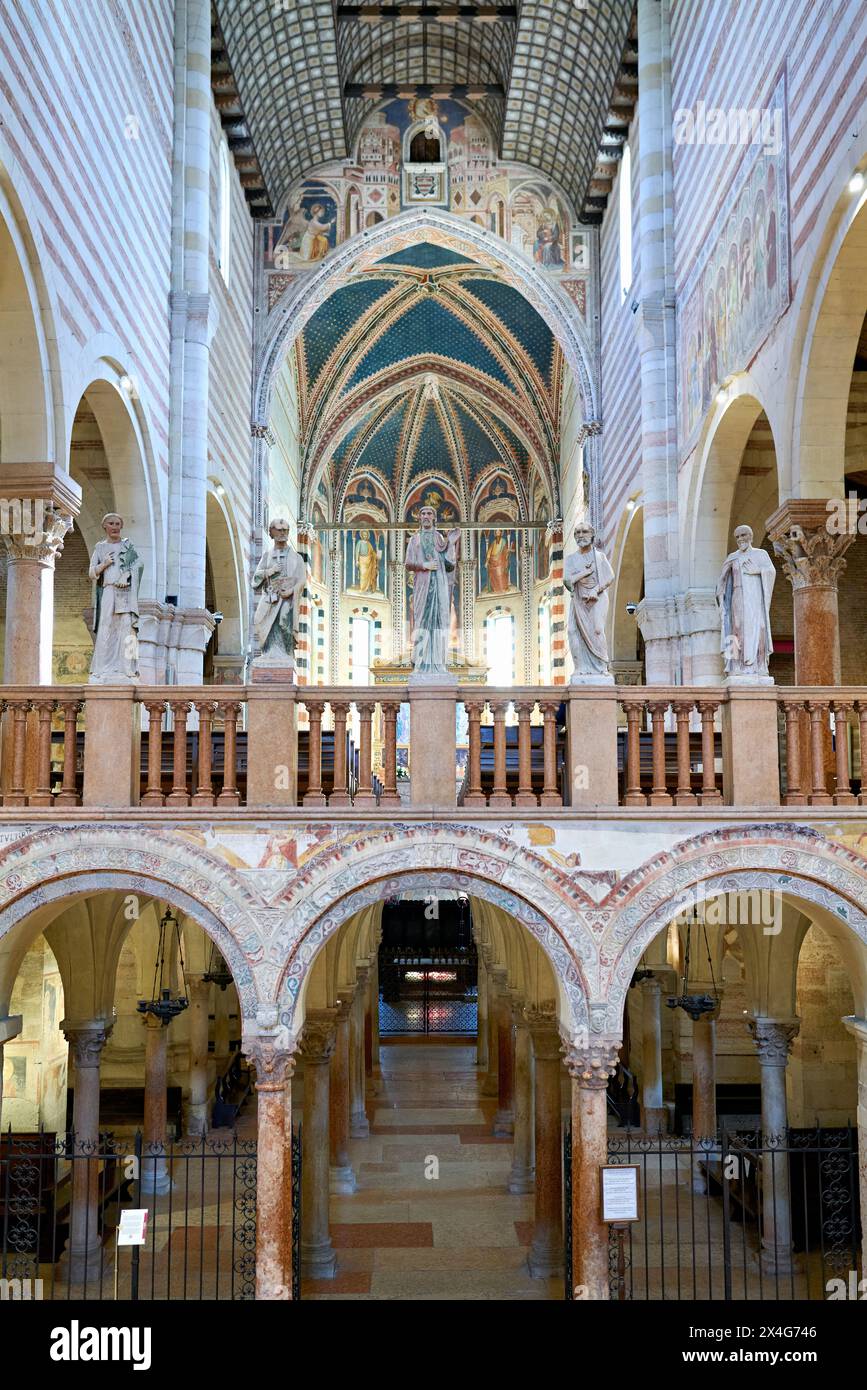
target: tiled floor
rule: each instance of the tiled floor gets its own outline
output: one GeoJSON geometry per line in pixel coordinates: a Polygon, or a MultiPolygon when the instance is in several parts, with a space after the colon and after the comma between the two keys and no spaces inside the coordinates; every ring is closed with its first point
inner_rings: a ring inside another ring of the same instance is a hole
{"type": "Polygon", "coordinates": [[[375,1079],[367,1102],[371,1131],[369,1139],[352,1141],[352,1158],[359,1186],[354,1195],[331,1198],[332,1240],[339,1258],[336,1280],[305,1282],[303,1297],[317,1299],[434,1300],[562,1299],[562,1280],[531,1280],[526,1265],[527,1244],[532,1226],[533,1197],[509,1195],[506,1186],[511,1164],[511,1145],[490,1135],[496,1101],[480,1096],[481,1082],[475,1063],[475,1047],[461,1043],[382,1043],[381,1076],[375,1079]]]}

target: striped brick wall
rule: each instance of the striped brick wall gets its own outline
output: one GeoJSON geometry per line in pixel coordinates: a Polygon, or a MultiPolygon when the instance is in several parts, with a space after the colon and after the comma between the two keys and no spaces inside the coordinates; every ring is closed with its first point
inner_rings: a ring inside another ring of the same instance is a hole
{"type": "MultiPolygon", "coordinates": [[[[6,172],[33,213],[35,234],[54,315],[62,369],[71,389],[83,350],[100,334],[110,335],[125,354],[124,367],[134,379],[160,474],[165,475],[168,462],[169,354],[168,302],[170,288],[173,90],[173,8],[171,0],[148,0],[148,4],[124,5],[118,0],[53,0],[50,5],[27,0],[0,6],[0,133],[14,167],[6,172]]],[[[77,402],[65,394],[69,430],[77,402]]]]}
{"type": "Polygon", "coordinates": [[[566,595],[563,583],[564,566],[563,561],[563,527],[553,526],[551,530],[550,552],[551,562],[550,569],[551,591],[550,611],[551,621],[551,649],[552,681],[554,685],[565,684],[567,643],[566,636],[566,595]]]}

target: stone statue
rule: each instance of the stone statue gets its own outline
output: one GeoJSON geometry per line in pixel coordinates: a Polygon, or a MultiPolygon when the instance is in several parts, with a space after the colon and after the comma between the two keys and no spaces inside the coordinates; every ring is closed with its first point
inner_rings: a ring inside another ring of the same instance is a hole
{"type": "Polygon", "coordinates": [[[299,620],[300,600],[307,581],[307,565],[288,540],[290,525],[286,518],[278,516],[270,523],[269,534],[273,542],[260,559],[252,580],[252,588],[260,594],[253,621],[253,630],[258,652],[253,664],[295,668],[294,652],[299,620]]]}
{"type": "Polygon", "coordinates": [[[577,551],[566,557],[564,564],[564,585],[571,595],[568,623],[568,637],[574,668],[571,682],[575,684],[609,684],[614,682],[609,669],[609,656],[605,631],[609,602],[607,590],[614,581],[614,572],[606,556],[594,543],[594,531],[588,522],[579,522],[573,533],[578,547],[577,551]]]}
{"type": "Polygon", "coordinates": [[[449,641],[451,614],[451,593],[455,580],[460,532],[452,529],[446,536],[436,529],[436,513],[433,507],[423,506],[419,512],[420,530],[409,540],[405,561],[406,570],[414,575],[412,599],[411,624],[413,674],[427,677],[447,675],[446,661],[449,641]]]}
{"type": "Polygon", "coordinates": [[[131,684],[139,680],[138,651],[139,590],[143,568],[139,563],[139,556],[131,540],[122,536],[124,521],[118,513],[108,513],[101,519],[106,538],[95,545],[91,558],[89,576],[95,582],[94,617],[94,648],[89,679],[91,684],[131,684]]]}
{"type": "Polygon", "coordinates": [[[736,527],[733,535],[738,548],[726,557],[717,586],[716,595],[721,615],[721,648],[727,677],[736,680],[773,683],[768,671],[768,661],[773,649],[770,620],[770,606],[776,575],[773,561],[766,551],[752,545],[753,531],[748,525],[736,527]]]}

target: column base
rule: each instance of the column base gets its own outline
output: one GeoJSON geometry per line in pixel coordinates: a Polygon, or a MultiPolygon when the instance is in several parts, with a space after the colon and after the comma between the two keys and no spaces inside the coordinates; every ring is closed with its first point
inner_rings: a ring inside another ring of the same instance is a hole
{"type": "Polygon", "coordinates": [[[337,1272],[337,1257],[329,1241],[314,1245],[305,1245],[302,1241],[301,1252],[301,1267],[303,1277],[310,1279],[335,1279],[337,1272]]]}
{"type": "Polygon", "coordinates": [[[56,1265],[58,1280],[71,1285],[82,1285],[98,1280],[113,1270],[113,1254],[110,1246],[104,1247],[100,1244],[82,1249],[72,1250],[68,1243],[56,1265]]]}
{"type": "Polygon", "coordinates": [[[496,1077],[488,1073],[482,1085],[481,1092],[482,1096],[489,1097],[493,1097],[498,1095],[498,1086],[496,1077]]]}
{"type": "Polygon", "coordinates": [[[368,1138],[370,1131],[369,1122],[365,1113],[354,1112],[351,1116],[350,1121],[350,1136],[353,1138],[368,1138]]]}
{"type": "Polygon", "coordinates": [[[531,1246],[527,1260],[528,1269],[531,1277],[535,1279],[562,1277],[564,1271],[563,1254],[562,1250],[552,1249],[547,1242],[542,1241],[537,1247],[535,1241],[531,1246]]]}
{"type": "Polygon", "coordinates": [[[512,1137],[514,1133],[514,1113],[510,1110],[498,1110],[495,1117],[493,1127],[493,1134],[498,1137],[512,1137]]]}
{"type": "Polygon", "coordinates": [[[785,1278],[789,1278],[798,1271],[799,1265],[791,1249],[787,1250],[782,1248],[776,1249],[772,1246],[763,1246],[760,1255],[761,1268],[763,1276],[785,1278]]]}
{"type": "Polygon", "coordinates": [[[140,1190],[142,1194],[155,1195],[166,1195],[175,1187],[168,1169],[165,1158],[160,1156],[143,1155],[141,1162],[140,1190]]]}
{"type": "Polygon", "coordinates": [[[357,1184],[352,1165],[344,1166],[331,1166],[329,1178],[329,1190],[332,1195],[352,1195],[356,1190],[357,1184]]]}
{"type": "Polygon", "coordinates": [[[507,1185],[508,1191],[515,1195],[521,1195],[532,1194],[535,1190],[535,1169],[519,1165],[512,1168],[507,1185]]]}

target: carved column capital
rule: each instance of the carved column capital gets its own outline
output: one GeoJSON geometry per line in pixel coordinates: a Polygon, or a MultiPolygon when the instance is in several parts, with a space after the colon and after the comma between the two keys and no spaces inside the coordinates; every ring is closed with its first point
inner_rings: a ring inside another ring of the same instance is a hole
{"type": "Polygon", "coordinates": [[[537,1061],[560,1061],[562,1046],[562,1039],[559,1031],[556,1004],[552,1001],[546,1001],[535,1007],[525,1008],[524,1016],[532,1038],[534,1055],[537,1061]]]}
{"type": "Polygon", "coordinates": [[[255,1068],[256,1076],[254,1085],[257,1091],[268,1092],[282,1091],[287,1083],[293,1077],[295,1066],[295,1045],[289,1048],[282,1046],[275,1040],[266,1036],[257,1038],[244,1045],[243,1050],[245,1055],[255,1068]]]}
{"type": "Polygon", "coordinates": [[[748,1027],[755,1043],[759,1061],[762,1066],[786,1067],[794,1040],[800,1029],[800,1019],[779,1020],[767,1018],[753,1018],[748,1021],[748,1027]]]}
{"type": "Polygon", "coordinates": [[[61,1029],[70,1046],[76,1072],[88,1068],[96,1068],[100,1066],[102,1052],[114,1025],[104,1020],[96,1020],[82,1023],[62,1020],[61,1029]]]}
{"type": "MultiPolygon", "coordinates": [[[[58,554],[62,551],[64,538],[73,525],[73,518],[71,514],[61,511],[49,504],[25,499],[25,508],[39,509],[29,524],[27,515],[0,515],[0,534],[5,545],[10,563],[21,561],[37,562],[46,567],[53,568],[58,554]]],[[[0,499],[0,513],[4,503],[0,499]]]]}
{"type": "Polygon", "coordinates": [[[301,1039],[300,1051],[305,1064],[324,1064],[329,1063],[334,1051],[336,1042],[336,1014],[334,1010],[321,1010],[308,1013],[301,1039]]]}
{"type": "Polygon", "coordinates": [[[847,566],[843,555],[855,539],[854,532],[837,533],[828,525],[829,515],[824,499],[789,499],[765,523],[775,552],[780,558],[784,572],[795,590],[807,588],[827,588],[836,590],[839,578],[847,566]]]}
{"type": "Polygon", "coordinates": [[[615,1073],[622,1039],[606,1037],[597,1039],[587,1044],[578,1045],[568,1044],[564,1045],[564,1059],[567,1070],[572,1078],[581,1089],[602,1090],[607,1088],[609,1077],[615,1073]]]}

